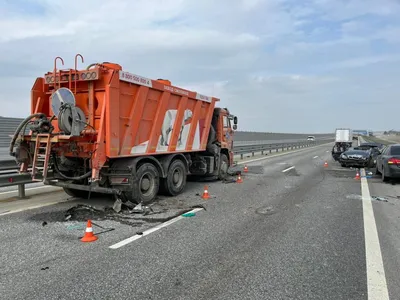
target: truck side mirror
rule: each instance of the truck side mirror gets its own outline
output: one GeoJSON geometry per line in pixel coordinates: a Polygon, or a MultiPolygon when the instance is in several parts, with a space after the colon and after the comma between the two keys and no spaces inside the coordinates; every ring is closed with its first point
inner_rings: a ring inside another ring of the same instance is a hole
{"type": "MultiPolygon", "coordinates": [[[[233,122],[234,121],[235,126],[238,122],[238,119],[235,115],[233,122]]],[[[234,129],[235,129],[235,128],[234,127],[234,129]]]]}
{"type": "Polygon", "coordinates": [[[235,123],[233,126],[233,130],[236,130],[237,129],[237,125],[235,123]]]}

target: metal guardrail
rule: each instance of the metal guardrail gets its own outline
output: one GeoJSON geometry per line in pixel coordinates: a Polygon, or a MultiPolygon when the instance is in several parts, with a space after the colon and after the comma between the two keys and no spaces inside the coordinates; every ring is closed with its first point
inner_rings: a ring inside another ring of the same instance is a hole
{"type": "MultiPolygon", "coordinates": [[[[240,155],[242,160],[245,154],[250,154],[253,156],[257,153],[261,153],[262,155],[266,152],[272,153],[273,151],[278,152],[279,150],[283,151],[288,150],[304,148],[335,141],[332,137],[331,139],[321,139],[314,141],[298,141],[279,143],[271,141],[261,141],[265,143],[259,143],[259,141],[250,141],[245,144],[243,142],[235,143],[233,151],[234,151],[235,155],[240,155]]],[[[34,183],[31,178],[30,174],[19,174],[17,165],[15,161],[13,159],[0,161],[0,188],[5,187],[18,185],[18,198],[25,198],[25,185],[28,184],[34,183]]]]}

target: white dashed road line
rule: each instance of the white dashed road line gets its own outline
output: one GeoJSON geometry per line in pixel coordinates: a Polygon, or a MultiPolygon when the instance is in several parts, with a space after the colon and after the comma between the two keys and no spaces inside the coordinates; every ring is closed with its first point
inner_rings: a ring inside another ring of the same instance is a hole
{"type": "Polygon", "coordinates": [[[283,170],[282,172],[286,172],[295,168],[295,166],[292,166],[288,168],[283,170]]]}
{"type": "MultiPolygon", "coordinates": [[[[126,245],[145,236],[150,234],[160,229],[168,226],[184,218],[186,218],[181,215],[179,216],[174,218],[166,222],[160,224],[145,231],[141,235],[137,234],[133,236],[119,242],[111,246],[108,247],[111,249],[117,249],[126,245]]],[[[195,213],[204,209],[200,208],[197,208],[187,212],[190,213],[195,213]]]]}
{"type": "Polygon", "coordinates": [[[374,214],[372,203],[365,171],[365,169],[361,169],[361,189],[363,208],[364,231],[365,239],[366,264],[367,274],[368,300],[388,300],[389,298],[381,250],[376,224],[374,214]]]}
{"type": "Polygon", "coordinates": [[[314,156],[313,159],[315,159],[319,157],[320,156],[314,156]]]}

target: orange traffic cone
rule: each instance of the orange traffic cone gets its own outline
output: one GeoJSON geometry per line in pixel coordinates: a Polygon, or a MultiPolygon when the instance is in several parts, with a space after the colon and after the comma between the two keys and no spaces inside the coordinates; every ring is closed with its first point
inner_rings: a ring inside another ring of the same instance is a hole
{"type": "Polygon", "coordinates": [[[242,183],[243,181],[240,174],[239,173],[236,181],[236,183],[242,183]]]}
{"type": "Polygon", "coordinates": [[[99,238],[93,234],[93,230],[92,225],[90,220],[88,220],[87,225],[84,236],[81,239],[82,242],[92,242],[97,240],[99,238]]]}
{"type": "Polygon", "coordinates": [[[248,172],[248,168],[246,164],[244,167],[244,172],[247,173],[248,172]]]}
{"type": "Polygon", "coordinates": [[[359,180],[360,179],[360,175],[358,171],[357,171],[356,175],[354,179],[359,180]]]}
{"type": "Polygon", "coordinates": [[[208,191],[208,187],[206,186],[205,185],[204,190],[202,197],[204,199],[209,199],[210,197],[208,191]]]}
{"type": "Polygon", "coordinates": [[[325,161],[324,166],[324,167],[328,167],[328,165],[327,161],[325,161]]]}

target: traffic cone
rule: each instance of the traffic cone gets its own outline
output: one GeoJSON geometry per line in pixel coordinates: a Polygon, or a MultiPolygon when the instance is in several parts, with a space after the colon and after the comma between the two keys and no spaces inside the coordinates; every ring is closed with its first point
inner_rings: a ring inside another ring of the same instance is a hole
{"type": "Polygon", "coordinates": [[[243,181],[240,174],[239,173],[236,181],[236,183],[242,183],[243,181]]]}
{"type": "Polygon", "coordinates": [[[248,168],[246,164],[244,167],[244,172],[247,173],[248,172],[248,168]]]}
{"type": "Polygon", "coordinates": [[[88,220],[84,236],[81,239],[82,242],[92,242],[97,240],[99,238],[93,234],[93,230],[92,225],[90,220],[88,220]]]}
{"type": "Polygon", "coordinates": [[[204,199],[209,199],[210,197],[208,191],[208,187],[206,186],[205,185],[204,190],[202,197],[204,199]]]}
{"type": "Polygon", "coordinates": [[[324,166],[324,167],[328,167],[328,165],[327,161],[325,161],[324,166]]]}
{"type": "Polygon", "coordinates": [[[359,180],[360,179],[360,175],[358,171],[357,171],[356,175],[354,179],[359,180]]]}

